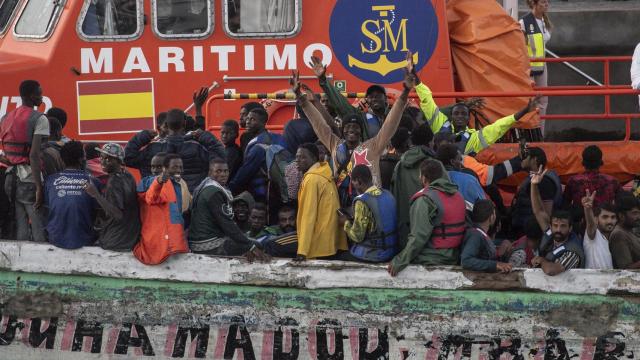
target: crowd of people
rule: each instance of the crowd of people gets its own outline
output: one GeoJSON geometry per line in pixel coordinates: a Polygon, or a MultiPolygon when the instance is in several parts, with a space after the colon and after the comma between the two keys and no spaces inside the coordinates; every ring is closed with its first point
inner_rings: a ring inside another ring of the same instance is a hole
{"type": "Polygon", "coordinates": [[[557,173],[548,166],[544,149],[521,142],[519,155],[495,166],[481,163],[474,156],[501,139],[521,117],[538,109],[540,97],[532,98],[523,109],[479,129],[470,127],[470,112],[481,111],[483,101],[476,99],[440,108],[433,100],[430,88],[418,78],[409,52],[402,92],[391,105],[384,86],[372,85],[366,90],[366,107],[353,107],[325,77],[326,67],[315,57],[310,64],[324,93],[318,96],[293,73],[290,82],[296,97],[297,116],[286,124],[281,135],[267,130],[269,114],[259,102],[244,103],[240,110],[240,119],[223,121],[219,139],[206,129],[201,109],[209,94],[206,88],[194,93],[195,119],[176,108],[157,115],[157,130],[141,130],[126,145],[85,143],[65,138],[66,111],[54,107],[44,115],[33,109],[42,104],[42,90],[37,81],[26,80],[19,86],[23,105],[6,115],[0,124],[3,195],[1,238],[49,243],[68,250],[95,245],[111,251],[130,252],[143,264],[160,264],[173,254],[190,252],[215,256],[246,256],[249,260],[268,261],[273,257],[337,260],[386,264],[393,277],[410,265],[460,265],[467,270],[508,273],[515,267],[539,267],[550,276],[575,268],[608,269],[640,269],[640,200],[624,190],[616,179],[600,172],[604,156],[596,144],[586,147],[582,155],[585,172],[571,177],[564,188],[557,173]],[[510,207],[506,207],[495,183],[512,176],[523,178],[510,207]],[[419,95],[419,108],[407,104],[411,90],[419,95]],[[138,182],[128,169],[137,169],[142,179],[138,182]]]}

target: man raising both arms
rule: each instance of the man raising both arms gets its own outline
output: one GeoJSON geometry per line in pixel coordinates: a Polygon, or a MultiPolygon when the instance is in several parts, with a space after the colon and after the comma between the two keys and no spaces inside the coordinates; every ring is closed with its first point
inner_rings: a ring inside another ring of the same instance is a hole
{"type": "Polygon", "coordinates": [[[425,117],[431,126],[433,133],[444,132],[449,132],[456,135],[456,143],[464,155],[473,153],[477,153],[495,143],[521,118],[528,113],[536,110],[539,105],[541,98],[539,95],[529,100],[528,105],[515,114],[501,118],[479,130],[469,128],[470,114],[469,107],[463,103],[458,103],[453,106],[451,110],[451,119],[441,111],[433,99],[431,90],[425,84],[421,82],[414,68],[412,69],[415,80],[415,89],[420,99],[420,107],[425,117]]]}
{"type": "Polygon", "coordinates": [[[404,83],[404,90],[393,106],[377,135],[370,139],[363,142],[363,131],[362,124],[356,116],[347,117],[343,119],[342,131],[343,137],[336,136],[324,117],[301,91],[298,73],[292,77],[292,86],[294,91],[298,96],[299,102],[323,145],[330,151],[334,166],[334,175],[339,189],[342,207],[351,206],[351,197],[356,194],[349,193],[345,197],[344,188],[348,188],[350,170],[357,165],[366,165],[371,169],[374,185],[381,187],[380,177],[379,160],[397,129],[411,89],[416,83],[412,74],[413,65],[410,52],[407,56],[408,62],[404,83]],[[343,186],[346,182],[347,186],[343,186]]]}

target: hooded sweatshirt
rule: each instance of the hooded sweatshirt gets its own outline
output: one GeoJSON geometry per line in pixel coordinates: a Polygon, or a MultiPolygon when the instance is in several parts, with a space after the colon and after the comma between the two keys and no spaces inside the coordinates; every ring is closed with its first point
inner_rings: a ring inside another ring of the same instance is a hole
{"type": "Polygon", "coordinates": [[[400,250],[405,247],[410,230],[409,212],[410,206],[410,198],[423,188],[420,179],[420,165],[425,159],[434,158],[434,154],[432,150],[425,146],[415,146],[404,153],[395,168],[391,182],[391,191],[397,202],[398,236],[400,250]]]}
{"type": "MultiPolygon", "coordinates": [[[[455,265],[458,263],[460,250],[458,248],[452,249],[435,249],[430,246],[431,235],[434,228],[434,224],[438,211],[437,205],[428,196],[420,196],[412,202],[410,210],[410,219],[411,229],[406,246],[392,261],[392,265],[396,271],[400,271],[410,264],[433,265],[455,265]]],[[[453,194],[458,191],[457,186],[444,177],[436,180],[429,184],[429,189],[439,190],[447,194],[453,194]]],[[[443,166],[443,173],[447,173],[443,166]]]]}
{"type": "Polygon", "coordinates": [[[314,164],[305,174],[299,189],[298,198],[297,228],[298,234],[298,246],[297,255],[303,255],[309,259],[335,255],[338,250],[348,250],[345,233],[339,225],[337,211],[340,207],[337,188],[332,176],[332,170],[326,162],[314,164]]]}

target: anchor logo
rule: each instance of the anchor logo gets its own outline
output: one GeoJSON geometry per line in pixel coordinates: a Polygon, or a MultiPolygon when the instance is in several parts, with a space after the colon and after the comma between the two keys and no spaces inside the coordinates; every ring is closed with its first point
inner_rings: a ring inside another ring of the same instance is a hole
{"type": "Polygon", "coordinates": [[[439,25],[437,16],[431,0],[335,0],[336,4],[332,12],[329,29],[331,45],[335,56],[346,70],[354,76],[367,82],[379,84],[391,84],[402,80],[404,75],[402,70],[406,65],[406,52],[411,50],[416,70],[419,71],[427,64],[434,53],[438,40],[439,25]]]}
{"type": "MultiPolygon", "coordinates": [[[[348,55],[348,63],[349,67],[356,67],[362,69],[373,71],[383,76],[385,76],[391,72],[402,68],[406,66],[406,60],[395,62],[390,61],[385,53],[400,51],[404,52],[408,51],[407,44],[407,25],[408,19],[404,18],[399,20],[398,29],[395,33],[392,26],[398,21],[395,11],[395,5],[383,5],[381,6],[371,6],[372,11],[378,12],[380,19],[368,19],[363,22],[361,26],[362,34],[370,40],[366,43],[361,43],[361,50],[363,54],[373,54],[381,52],[377,61],[373,63],[368,63],[360,60],[351,55],[348,55]]],[[[416,65],[419,61],[419,50],[413,56],[413,61],[416,65]]]]}

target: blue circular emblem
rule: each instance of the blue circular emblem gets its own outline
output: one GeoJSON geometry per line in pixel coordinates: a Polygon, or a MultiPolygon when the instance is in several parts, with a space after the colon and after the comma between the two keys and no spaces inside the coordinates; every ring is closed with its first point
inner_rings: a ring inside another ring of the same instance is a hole
{"type": "Polygon", "coordinates": [[[334,53],[343,66],[353,75],[367,82],[383,84],[394,83],[403,80],[406,55],[408,50],[413,53],[416,70],[421,70],[429,60],[433,53],[438,39],[438,20],[430,0],[373,0],[369,1],[355,0],[338,0],[332,12],[330,24],[330,39],[334,53]]]}

